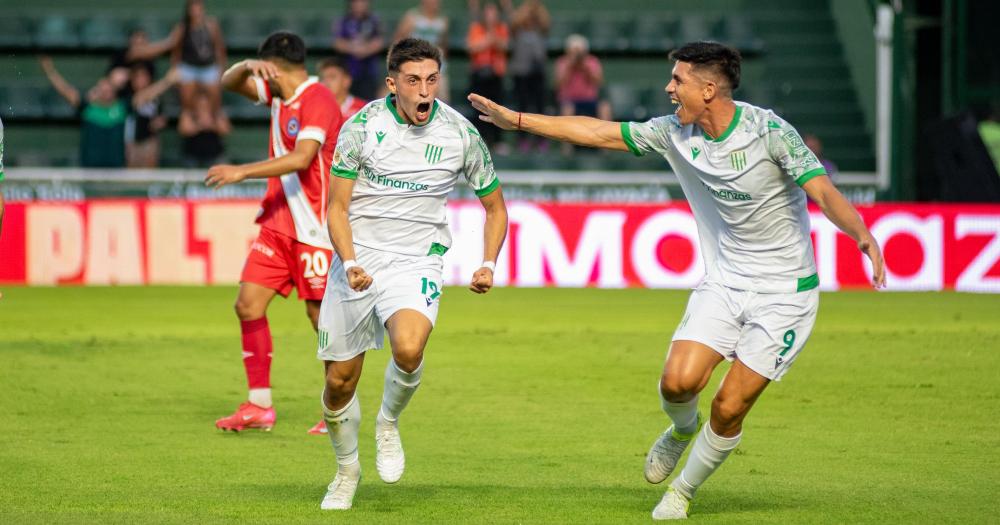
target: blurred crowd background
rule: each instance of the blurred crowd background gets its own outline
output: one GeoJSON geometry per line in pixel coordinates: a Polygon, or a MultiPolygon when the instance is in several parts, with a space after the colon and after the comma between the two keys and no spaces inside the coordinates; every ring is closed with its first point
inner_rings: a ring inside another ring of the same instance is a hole
{"type": "MultiPolygon", "coordinates": [[[[277,4],[261,0],[107,1],[98,6],[76,0],[46,0],[6,13],[0,20],[0,116],[8,126],[6,162],[9,166],[164,167],[204,168],[216,162],[246,162],[266,157],[268,109],[221,91],[217,79],[229,64],[254,55],[259,42],[272,31],[285,28],[303,36],[309,48],[309,69],[334,91],[345,110],[384,94],[384,54],[393,41],[409,35],[436,42],[446,56],[441,98],[471,117],[465,94],[474,91],[525,111],[590,115],[608,119],[641,120],[674,111],[663,89],[670,73],[669,50],[686,41],[710,39],[736,46],[745,57],[742,85],[735,98],[774,109],[797,127],[832,171],[869,172],[875,170],[874,1],[778,0],[757,3],[740,0],[673,1],[535,0],[334,0],[323,6],[304,0],[286,0],[277,4]]],[[[999,103],[993,88],[1000,85],[1000,66],[988,40],[979,45],[988,21],[965,12],[965,89],[935,107],[915,108],[907,121],[916,128],[910,144],[919,147],[925,124],[964,115],[980,133],[984,144],[1000,159],[999,103]]],[[[582,151],[485,127],[481,128],[501,169],[580,170],[662,170],[662,161],[582,151]]],[[[922,65],[910,72],[914,85],[936,73],[922,65]]],[[[935,9],[914,1],[908,8],[913,16],[935,9]]]]}

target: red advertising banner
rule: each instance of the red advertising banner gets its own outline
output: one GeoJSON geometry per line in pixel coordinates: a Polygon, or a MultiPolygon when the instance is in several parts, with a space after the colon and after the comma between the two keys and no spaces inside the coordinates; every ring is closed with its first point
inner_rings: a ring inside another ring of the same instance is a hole
{"type": "MultiPolygon", "coordinates": [[[[0,282],[39,285],[76,284],[235,284],[258,226],[253,223],[257,201],[206,201],[114,199],[73,202],[9,202],[0,243],[0,282]]],[[[686,202],[640,205],[581,204],[577,205],[513,202],[509,204],[511,230],[497,266],[496,281],[500,285],[688,288],[704,276],[695,222],[686,202]]],[[[1000,205],[878,204],[858,209],[886,253],[888,290],[955,290],[1000,293],[1000,205]]],[[[811,210],[813,238],[822,290],[867,287],[870,268],[852,241],[816,210],[811,210]]],[[[445,256],[445,282],[464,285],[481,263],[483,211],[478,201],[460,201],[449,204],[449,219],[454,236],[453,247],[445,256]]]]}

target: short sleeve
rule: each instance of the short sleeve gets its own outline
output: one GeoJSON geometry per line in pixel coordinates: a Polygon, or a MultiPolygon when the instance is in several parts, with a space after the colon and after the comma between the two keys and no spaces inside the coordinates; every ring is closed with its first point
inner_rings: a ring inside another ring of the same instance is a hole
{"type": "Polygon", "coordinates": [[[483,139],[475,129],[468,127],[466,131],[466,145],[464,155],[464,171],[467,182],[478,197],[482,198],[494,192],[499,186],[499,180],[496,175],[495,170],[490,153],[483,139]]]}
{"type": "Polygon", "coordinates": [[[328,133],[339,128],[341,121],[341,113],[335,99],[331,96],[314,95],[303,100],[301,112],[301,128],[297,136],[296,141],[308,139],[318,141],[321,146],[326,142],[328,133]]]}
{"type": "Polygon", "coordinates": [[[809,150],[795,128],[781,119],[772,115],[768,121],[768,150],[773,161],[800,186],[817,176],[826,175],[826,170],[813,152],[809,150]]]}
{"type": "Polygon", "coordinates": [[[642,156],[650,152],[664,153],[671,149],[668,131],[671,124],[668,116],[660,116],[643,123],[635,122],[621,122],[621,129],[622,138],[630,151],[637,156],[642,156]]]}
{"type": "Polygon", "coordinates": [[[269,85],[262,79],[256,76],[252,77],[252,78],[256,87],[257,95],[257,99],[256,104],[260,105],[272,103],[272,94],[269,85]]]}
{"type": "Polygon", "coordinates": [[[362,152],[366,134],[367,110],[363,109],[341,127],[333,157],[331,169],[331,176],[350,179],[356,179],[361,168],[362,152]]]}

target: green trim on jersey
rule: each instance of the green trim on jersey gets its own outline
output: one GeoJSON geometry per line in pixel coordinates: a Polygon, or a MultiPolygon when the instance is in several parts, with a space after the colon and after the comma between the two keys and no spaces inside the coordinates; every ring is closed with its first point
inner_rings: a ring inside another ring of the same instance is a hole
{"type": "Polygon", "coordinates": [[[620,125],[622,138],[628,149],[631,152],[636,156],[640,158],[643,154],[636,145],[631,135],[630,124],[629,122],[621,122],[620,125]]]}
{"type": "Polygon", "coordinates": [[[799,278],[797,282],[797,287],[796,291],[801,292],[811,290],[817,288],[819,285],[819,279],[817,274],[813,274],[803,278],[799,278]]]}
{"type": "Polygon", "coordinates": [[[386,105],[397,122],[397,123],[406,125],[407,123],[399,114],[392,98],[392,94],[387,95],[385,101],[386,105]]]}
{"type": "Polygon", "coordinates": [[[433,120],[437,112],[439,104],[438,103],[436,99],[433,102],[431,111],[426,124],[423,125],[425,125],[430,124],[433,120]]]}
{"type": "Polygon", "coordinates": [[[710,142],[721,142],[730,136],[735,129],[741,117],[742,111],[742,107],[737,104],[735,113],[733,118],[726,130],[717,138],[714,139],[707,134],[703,128],[703,137],[710,142]]]}
{"type": "MultiPolygon", "coordinates": [[[[401,117],[395,105],[391,94],[386,97],[385,101],[387,106],[397,122],[397,123],[405,125],[409,124],[406,120],[401,117]]],[[[436,99],[432,102],[432,108],[427,122],[419,126],[423,126],[431,123],[436,115],[439,105],[436,99]]]]}
{"type": "Polygon", "coordinates": [[[486,196],[490,194],[496,190],[499,186],[500,182],[498,178],[494,178],[493,182],[484,188],[475,191],[476,196],[481,198],[486,196]]]}
{"type": "Polygon", "coordinates": [[[818,176],[827,175],[825,168],[820,167],[809,171],[799,176],[795,181],[800,187],[810,180],[818,176]]]}
{"type": "Polygon", "coordinates": [[[357,179],[358,175],[356,171],[340,168],[336,166],[331,166],[331,175],[341,178],[355,180],[357,179]]]}
{"type": "Polygon", "coordinates": [[[427,255],[430,256],[434,255],[443,256],[450,248],[434,241],[431,245],[427,255]]]}

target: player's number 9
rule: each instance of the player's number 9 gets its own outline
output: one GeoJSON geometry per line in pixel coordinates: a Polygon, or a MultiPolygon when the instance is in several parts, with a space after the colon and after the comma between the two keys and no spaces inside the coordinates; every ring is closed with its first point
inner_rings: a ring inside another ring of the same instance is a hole
{"type": "Polygon", "coordinates": [[[317,251],[312,253],[302,253],[299,258],[305,263],[303,275],[306,278],[312,278],[318,276],[325,276],[329,269],[329,262],[325,253],[321,251],[317,251]]]}

